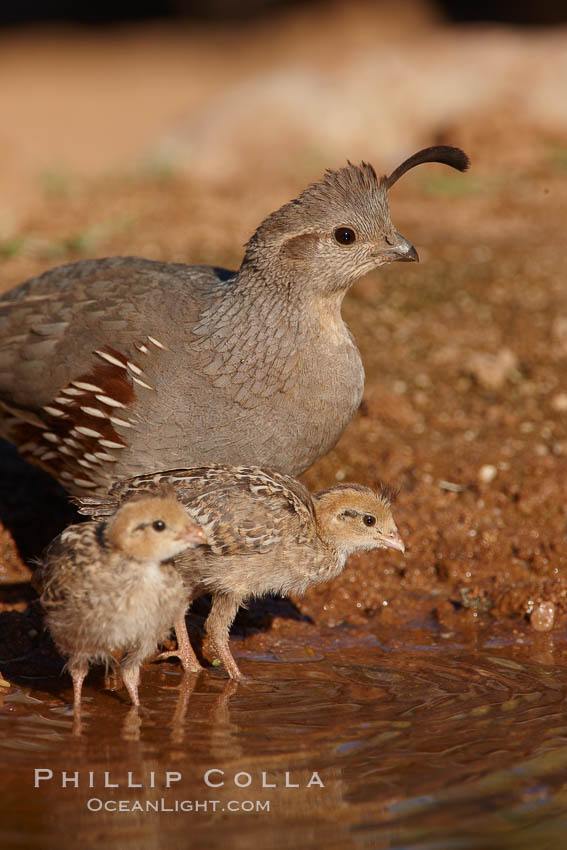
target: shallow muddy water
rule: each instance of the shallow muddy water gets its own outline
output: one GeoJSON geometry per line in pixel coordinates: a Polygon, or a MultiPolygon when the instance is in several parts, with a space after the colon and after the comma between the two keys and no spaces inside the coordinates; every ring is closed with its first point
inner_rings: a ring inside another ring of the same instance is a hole
{"type": "Polygon", "coordinates": [[[561,848],[567,820],[566,632],[540,635],[474,629],[460,635],[424,629],[370,633],[346,628],[312,636],[301,646],[270,634],[232,643],[247,680],[236,686],[218,669],[184,681],[176,664],[149,664],[143,672],[140,713],[126,705],[125,691],[104,689],[104,680],[94,674],[87,681],[81,729],[74,729],[67,678],[19,679],[19,686],[4,689],[0,718],[0,744],[3,847],[89,847],[144,848],[173,847],[289,848],[332,847],[413,848],[561,848]]]}

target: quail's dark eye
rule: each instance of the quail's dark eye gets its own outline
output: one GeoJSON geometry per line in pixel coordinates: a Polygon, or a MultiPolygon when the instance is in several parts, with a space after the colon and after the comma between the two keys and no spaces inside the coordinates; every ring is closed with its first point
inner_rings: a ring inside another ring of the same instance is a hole
{"type": "Polygon", "coordinates": [[[375,525],[376,521],[376,518],[372,515],[367,515],[369,514],[363,516],[363,521],[367,526],[371,526],[375,525]]]}
{"type": "Polygon", "coordinates": [[[337,242],[342,245],[350,245],[355,242],[356,238],[356,234],[352,228],[342,226],[335,229],[334,233],[334,237],[337,242]]]}
{"type": "Polygon", "coordinates": [[[160,532],[164,531],[166,527],[166,526],[165,522],[161,521],[162,520],[158,520],[153,522],[152,527],[155,531],[160,532]]]}

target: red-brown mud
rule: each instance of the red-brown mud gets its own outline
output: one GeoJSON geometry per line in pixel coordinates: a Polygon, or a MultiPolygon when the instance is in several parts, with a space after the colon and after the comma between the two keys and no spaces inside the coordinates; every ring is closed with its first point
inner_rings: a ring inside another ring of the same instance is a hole
{"type": "MultiPolygon", "coordinates": [[[[297,606],[319,623],[404,622],[426,609],[442,622],[529,617],[540,603],[554,603],[554,625],[566,622],[565,561],[567,454],[566,416],[567,302],[564,283],[566,268],[562,236],[567,180],[562,171],[549,164],[545,175],[515,175],[477,195],[466,192],[466,177],[445,178],[452,191],[409,180],[391,200],[397,228],[415,243],[423,259],[419,265],[384,268],[356,284],[344,303],[344,314],[361,349],[367,373],[364,401],[358,414],[335,449],[303,477],[313,490],[342,479],[372,485],[380,478],[400,488],[395,517],[407,545],[407,555],[374,553],[353,558],[341,578],[310,592],[297,606]]],[[[221,204],[221,197],[180,176],[161,180],[113,181],[85,185],[77,196],[51,201],[49,219],[39,210],[28,229],[46,241],[82,222],[86,228],[111,212],[126,219],[136,209],[136,223],[106,235],[90,254],[138,253],[152,257],[217,261],[234,266],[240,258],[235,246],[264,210],[244,211],[249,221],[238,223],[238,194],[221,204]],[[223,225],[218,231],[213,210],[222,210],[223,225]],[[217,251],[209,247],[219,235],[217,251]]],[[[44,253],[24,254],[4,260],[4,280],[7,286],[55,261],[44,253]]],[[[4,496],[28,545],[51,503],[28,513],[23,490],[15,506],[13,492],[4,496]]],[[[5,536],[4,570],[21,578],[22,568],[5,536]]],[[[67,249],[57,260],[77,259],[86,252],[67,249]]],[[[19,482],[22,471],[10,469],[10,481],[19,482]]],[[[278,194],[293,195],[298,188],[289,185],[278,194]]]]}

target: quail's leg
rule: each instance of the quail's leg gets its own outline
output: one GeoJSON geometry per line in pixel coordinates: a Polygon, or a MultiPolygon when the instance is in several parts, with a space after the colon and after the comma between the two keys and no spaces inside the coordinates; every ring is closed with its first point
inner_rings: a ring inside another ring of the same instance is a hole
{"type": "Polygon", "coordinates": [[[139,706],[138,688],[140,677],[140,666],[138,662],[133,664],[127,664],[122,667],[122,678],[125,686],[129,694],[131,701],[134,706],[139,706]]]}
{"type": "Polygon", "coordinates": [[[177,642],[177,649],[160,653],[157,660],[163,660],[172,657],[178,657],[181,661],[184,671],[192,673],[198,673],[202,671],[202,668],[191,645],[187,630],[185,618],[185,613],[179,617],[174,624],[174,628],[177,642]]]}
{"type": "Polygon", "coordinates": [[[186,625],[185,616],[184,614],[174,625],[175,632],[178,646],[177,653],[182,663],[183,669],[187,672],[198,673],[203,669],[197,658],[195,653],[191,645],[186,625]]]}
{"type": "Polygon", "coordinates": [[[81,656],[74,656],[70,661],[68,667],[70,673],[72,677],[73,684],[74,706],[74,712],[79,714],[81,710],[82,686],[88,671],[88,660],[81,656]]]}
{"type": "Polygon", "coordinates": [[[243,677],[229,649],[229,631],[241,601],[235,597],[224,595],[215,595],[213,599],[212,607],[205,626],[209,638],[231,678],[237,681],[242,679],[243,677]]]}

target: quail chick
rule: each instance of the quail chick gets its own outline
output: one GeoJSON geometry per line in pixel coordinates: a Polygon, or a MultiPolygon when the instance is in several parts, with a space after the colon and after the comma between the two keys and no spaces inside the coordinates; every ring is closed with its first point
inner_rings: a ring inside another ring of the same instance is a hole
{"type": "Polygon", "coordinates": [[[122,678],[133,704],[138,705],[139,670],[143,661],[156,650],[158,642],[167,636],[172,625],[182,617],[186,606],[182,579],[170,560],[188,548],[203,544],[205,537],[197,522],[191,518],[173,495],[151,495],[126,501],[107,522],[71,525],[48,546],[42,564],[34,576],[34,584],[42,591],[41,600],[46,611],[46,622],[58,648],[68,659],[67,666],[72,676],[75,708],[80,707],[82,686],[90,661],[112,663],[111,651],[124,651],[121,665],[122,678]]]}
{"type": "MultiPolygon", "coordinates": [[[[253,467],[217,467],[181,469],[140,476],[115,485],[106,499],[84,499],[80,511],[98,517],[108,515],[120,505],[120,500],[134,493],[150,493],[157,487],[170,484],[191,517],[199,523],[207,538],[207,545],[186,552],[175,558],[175,565],[184,579],[188,604],[201,593],[212,595],[212,607],[206,623],[207,633],[230,676],[237,680],[242,677],[228,646],[229,629],[239,607],[247,598],[275,594],[303,594],[310,585],[325,582],[340,574],[349,555],[358,550],[388,548],[405,551],[391,512],[392,492],[383,486],[378,493],[357,484],[342,484],[313,495],[298,481],[288,476],[253,467]]],[[[186,670],[196,672],[201,669],[189,642],[182,613],[175,625],[179,655],[186,670]]]]}
{"type": "Polygon", "coordinates": [[[23,457],[46,468],[73,494],[105,493],[114,481],[146,472],[181,465],[254,464],[297,476],[334,445],[360,405],[365,378],[359,351],[340,314],[345,293],[358,278],[384,263],[418,260],[414,247],[393,228],[387,192],[408,169],[425,162],[439,162],[464,171],[469,164],[466,155],[456,147],[429,147],[406,160],[388,177],[379,178],[371,164],[352,165],[330,172],[264,220],[250,238],[239,270],[156,262],[126,257],[88,260],[53,269],[5,294],[0,300],[0,434],[17,444],[23,457]]]}

